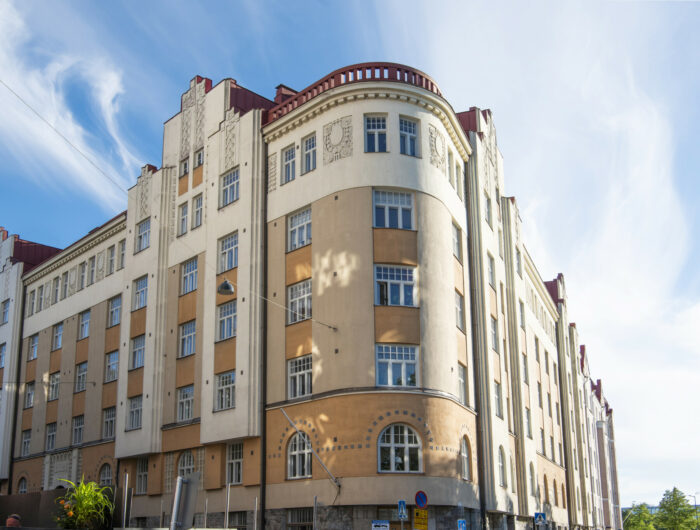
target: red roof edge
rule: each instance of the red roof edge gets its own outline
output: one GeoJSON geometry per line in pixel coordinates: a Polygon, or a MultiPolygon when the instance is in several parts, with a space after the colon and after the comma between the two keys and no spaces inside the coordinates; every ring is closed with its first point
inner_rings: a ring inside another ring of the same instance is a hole
{"type": "Polygon", "coordinates": [[[25,265],[23,273],[27,273],[38,265],[60,252],[62,249],[24,240],[17,237],[14,242],[13,255],[13,262],[23,262],[25,265]]]}

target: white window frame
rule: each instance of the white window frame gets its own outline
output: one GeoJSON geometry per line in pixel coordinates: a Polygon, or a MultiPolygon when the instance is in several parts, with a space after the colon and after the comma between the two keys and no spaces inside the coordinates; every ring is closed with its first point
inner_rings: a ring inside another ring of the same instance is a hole
{"type": "Polygon", "coordinates": [[[452,234],[453,254],[458,260],[458,261],[462,262],[462,244],[461,229],[453,221],[452,226],[452,234]]]}
{"type": "Polygon", "coordinates": [[[381,432],[378,438],[378,452],[377,465],[379,473],[418,473],[422,472],[423,455],[422,454],[422,444],[420,436],[413,428],[408,425],[399,423],[395,423],[388,426],[381,432]],[[411,455],[416,455],[418,466],[411,469],[411,455]],[[382,453],[389,458],[383,460],[382,453]],[[387,469],[385,462],[390,463],[387,469]]]}
{"type": "Polygon", "coordinates": [[[119,351],[117,350],[105,354],[105,373],[104,382],[106,383],[118,380],[119,355],[119,351]]]}
{"type": "Polygon", "coordinates": [[[126,240],[124,239],[119,241],[118,246],[118,251],[119,251],[118,255],[117,270],[123,269],[125,265],[126,249],[126,240]]]}
{"type": "Polygon", "coordinates": [[[230,171],[220,177],[220,207],[222,208],[238,200],[239,198],[240,172],[238,168],[230,171]]]}
{"type": "Polygon", "coordinates": [[[79,340],[89,337],[90,319],[91,313],[89,309],[84,311],[79,314],[78,339],[79,340]]]}
{"type": "Polygon", "coordinates": [[[136,225],[135,249],[135,253],[141,252],[146,249],[150,246],[150,217],[145,219],[136,225]]]}
{"type": "Polygon", "coordinates": [[[242,484],[243,464],[243,442],[232,442],[227,445],[226,476],[226,484],[242,484]]]}
{"type": "MultiPolygon", "coordinates": [[[[37,299],[36,312],[40,312],[44,307],[43,300],[44,302],[44,288],[43,286],[39,286],[37,290],[37,299]]],[[[80,265],[84,267],[85,263],[84,263],[80,265]]]]}
{"type": "Polygon", "coordinates": [[[28,360],[33,360],[37,358],[38,354],[38,334],[35,334],[29,337],[29,343],[28,360]]]}
{"type": "Polygon", "coordinates": [[[82,392],[86,390],[87,382],[87,371],[88,365],[87,360],[76,365],[75,366],[75,380],[74,393],[82,392]]]}
{"type": "Polygon", "coordinates": [[[33,289],[29,295],[29,300],[28,315],[31,315],[35,313],[35,309],[36,293],[33,289]]]}
{"type": "Polygon", "coordinates": [[[417,280],[417,271],[416,267],[392,265],[386,264],[375,264],[374,268],[375,284],[375,305],[417,307],[418,303],[417,280]],[[394,296],[398,293],[398,297],[394,296]]]}
{"type": "Polygon", "coordinates": [[[399,135],[400,153],[408,156],[419,157],[419,123],[417,119],[400,116],[399,119],[399,135]]]}
{"type": "Polygon", "coordinates": [[[191,292],[197,289],[198,269],[198,257],[196,256],[184,262],[181,266],[181,294],[183,295],[191,292]]]}
{"type": "Polygon", "coordinates": [[[495,261],[493,257],[490,253],[487,256],[487,267],[488,281],[490,286],[495,290],[496,288],[496,280],[495,261]]]}
{"type": "Polygon", "coordinates": [[[34,380],[26,383],[25,388],[25,392],[24,407],[25,409],[32,408],[34,404],[35,386],[34,380]]]}
{"type": "Polygon", "coordinates": [[[387,115],[364,115],[365,153],[388,152],[387,131],[387,127],[386,123],[387,119],[387,115]]]}
{"type": "Polygon", "coordinates": [[[225,373],[216,374],[215,395],[214,406],[215,404],[215,411],[225,410],[235,408],[235,370],[224,372],[225,373]]]}
{"type": "Polygon", "coordinates": [[[72,445],[78,445],[83,443],[84,433],[84,415],[80,415],[72,417],[72,445]]]}
{"type": "Polygon", "coordinates": [[[316,138],[316,134],[314,133],[302,139],[302,148],[303,152],[302,161],[302,175],[316,169],[316,155],[317,151],[316,138]]]}
{"type": "Polygon", "coordinates": [[[194,168],[200,167],[203,163],[204,159],[203,152],[203,148],[195,152],[194,157],[194,168]]]}
{"type": "Polygon", "coordinates": [[[238,266],[238,232],[234,231],[233,233],[227,235],[219,240],[219,273],[221,273],[232,269],[238,266]]]}
{"type": "Polygon", "coordinates": [[[489,227],[492,227],[492,204],[490,196],[485,191],[485,219],[489,227]]]}
{"type": "Polygon", "coordinates": [[[141,394],[128,399],[126,430],[134,430],[142,428],[142,408],[143,398],[141,394]]]}
{"type": "Polygon", "coordinates": [[[102,410],[102,439],[111,439],[115,438],[116,432],[116,406],[106,408],[102,410]]]}
{"type": "Polygon", "coordinates": [[[468,405],[468,379],[467,368],[464,364],[458,363],[458,395],[460,403],[466,406],[468,405]]]}
{"type": "Polygon", "coordinates": [[[415,387],[419,386],[419,347],[415,345],[389,344],[375,344],[375,362],[376,384],[379,387],[415,387]],[[384,381],[384,373],[387,379],[384,381]]]}
{"type": "MultiPolygon", "coordinates": [[[[25,457],[30,454],[31,436],[31,429],[27,429],[22,431],[21,451],[20,456],[25,457]]],[[[26,480],[25,483],[26,485],[26,480]]]]}
{"type": "Polygon", "coordinates": [[[60,371],[57,371],[50,374],[49,375],[48,392],[47,401],[53,401],[59,399],[60,387],[60,371]]]}
{"type": "Polygon", "coordinates": [[[194,456],[190,450],[185,450],[187,451],[182,452],[178,460],[178,476],[183,477],[190,474],[194,473],[195,467],[194,456]]]}
{"type": "Polygon", "coordinates": [[[225,340],[236,337],[237,327],[237,300],[233,300],[217,306],[217,341],[225,340]]]}
{"type": "Polygon", "coordinates": [[[281,156],[283,167],[281,174],[281,184],[283,185],[292,181],[295,180],[296,154],[295,144],[293,144],[282,149],[281,156]]]}
{"type": "Polygon", "coordinates": [[[526,431],[528,438],[532,439],[532,421],[531,412],[530,408],[526,407],[525,410],[525,421],[526,431]]]}
{"type": "Polygon", "coordinates": [[[376,228],[387,228],[408,230],[412,230],[415,225],[414,218],[414,198],[413,194],[409,192],[375,189],[373,192],[373,226],[376,228]]]}
{"type": "Polygon", "coordinates": [[[8,299],[2,302],[2,314],[1,321],[0,323],[3,324],[7,323],[9,319],[9,308],[10,300],[8,299]]]}
{"type": "Polygon", "coordinates": [[[502,388],[501,383],[497,381],[494,381],[494,393],[495,413],[497,417],[503,419],[503,409],[502,388]]]}
{"type": "Polygon", "coordinates": [[[450,184],[453,188],[455,188],[455,184],[453,170],[454,172],[453,159],[453,155],[451,150],[448,150],[447,163],[448,176],[448,180],[450,184]]]}
{"type": "Polygon", "coordinates": [[[179,339],[178,358],[183,358],[196,353],[196,320],[192,320],[179,325],[179,339]]]}
{"type": "Polygon", "coordinates": [[[68,291],[69,273],[65,271],[62,275],[61,286],[61,291],[60,298],[61,300],[65,299],[68,295],[68,291]]]}
{"type": "Polygon", "coordinates": [[[203,206],[203,195],[199,194],[192,199],[192,230],[202,225],[203,206]]]}
{"type": "Polygon", "coordinates": [[[287,251],[291,251],[304,246],[311,244],[312,240],[312,215],[311,206],[289,216],[287,220],[287,251]]]}
{"type": "MultiPolygon", "coordinates": [[[[6,348],[6,343],[2,343],[1,345],[0,343],[0,368],[4,368],[5,364],[6,348]]],[[[0,388],[0,406],[2,403],[2,392],[0,388]]]]}
{"type": "Polygon", "coordinates": [[[99,474],[99,484],[101,487],[108,486],[112,484],[112,472],[111,467],[107,462],[101,466],[99,474]]]}
{"type": "Polygon", "coordinates": [[[178,236],[186,234],[188,230],[188,202],[183,202],[178,208],[178,236]]]}
{"type": "Polygon", "coordinates": [[[188,386],[181,387],[177,389],[177,411],[176,422],[190,421],[194,416],[194,385],[186,385],[188,386]]]}
{"type": "Polygon", "coordinates": [[[115,268],[116,254],[116,250],[115,245],[111,245],[107,250],[107,258],[106,275],[110,275],[114,272],[115,268]]]}
{"type": "MultiPolygon", "coordinates": [[[[53,280],[53,288],[52,290],[53,294],[52,301],[55,305],[59,300],[60,292],[60,279],[57,275],[53,280]]],[[[6,318],[3,323],[7,322],[6,318]]],[[[7,301],[8,303],[9,305],[9,301],[7,301]]]]}
{"type": "Polygon", "coordinates": [[[507,488],[507,470],[505,462],[505,453],[503,447],[499,445],[498,456],[498,465],[499,481],[499,485],[504,488],[507,488]]]}
{"type": "Polygon", "coordinates": [[[121,318],[121,305],[122,299],[121,295],[117,295],[109,300],[108,311],[108,327],[112,327],[120,324],[121,318]]]}
{"type": "Polygon", "coordinates": [[[287,296],[288,318],[287,323],[292,324],[312,318],[312,279],[307,279],[287,287],[287,296]]]}
{"type": "Polygon", "coordinates": [[[144,334],[131,338],[130,347],[129,370],[133,370],[144,366],[145,358],[145,334],[144,334]]]}
{"type": "Polygon", "coordinates": [[[311,442],[307,434],[302,431],[298,431],[292,435],[287,446],[287,479],[299,479],[312,477],[312,457],[311,442]]]}
{"type": "Polygon", "coordinates": [[[53,326],[52,343],[52,351],[57,350],[62,348],[63,323],[64,322],[59,322],[53,326]]]}
{"type": "Polygon", "coordinates": [[[148,457],[140,457],[137,459],[136,472],[135,488],[134,495],[143,495],[147,494],[148,486],[148,457]]]}
{"type": "Polygon", "coordinates": [[[465,331],[464,305],[464,297],[459,292],[455,290],[455,305],[456,325],[459,330],[465,331]]]}
{"type": "Polygon", "coordinates": [[[147,303],[148,283],[148,275],[145,275],[133,281],[133,311],[146,307],[147,303]]]}
{"type": "Polygon", "coordinates": [[[51,422],[53,423],[46,424],[46,434],[45,451],[51,451],[55,449],[56,434],[57,426],[56,422],[51,422]]]}
{"type": "Polygon", "coordinates": [[[188,157],[180,161],[180,177],[182,177],[189,174],[189,157],[188,157]]]}
{"type": "Polygon", "coordinates": [[[466,437],[462,437],[460,447],[461,474],[461,478],[466,481],[471,481],[471,456],[470,445],[466,437]]]}
{"type": "Polygon", "coordinates": [[[288,399],[293,399],[312,395],[312,370],[313,366],[312,355],[309,354],[287,361],[288,399]]]}
{"type": "Polygon", "coordinates": [[[528,362],[527,355],[523,353],[522,355],[523,371],[523,381],[524,383],[529,385],[529,375],[528,362]]]}
{"type": "Polygon", "coordinates": [[[88,269],[87,286],[91,285],[95,283],[96,263],[96,257],[92,256],[88,261],[88,269]]]}
{"type": "Polygon", "coordinates": [[[498,353],[499,351],[499,339],[498,320],[491,315],[491,346],[494,351],[498,353]]]}

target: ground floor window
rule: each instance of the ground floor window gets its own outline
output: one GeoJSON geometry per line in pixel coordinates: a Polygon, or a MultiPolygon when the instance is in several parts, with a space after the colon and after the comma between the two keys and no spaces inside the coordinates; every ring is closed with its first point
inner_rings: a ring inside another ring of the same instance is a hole
{"type": "Polygon", "coordinates": [[[313,508],[295,508],[288,510],[288,521],[287,528],[293,528],[297,530],[313,530],[313,508]]]}

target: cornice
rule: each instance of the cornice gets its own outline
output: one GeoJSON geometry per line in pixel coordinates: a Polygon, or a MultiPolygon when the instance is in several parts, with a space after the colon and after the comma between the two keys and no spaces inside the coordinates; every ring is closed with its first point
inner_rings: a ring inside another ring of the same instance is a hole
{"type": "Polygon", "coordinates": [[[430,92],[404,84],[384,82],[347,85],[330,90],[322,96],[315,98],[281,118],[262,128],[265,143],[270,143],[333,108],[348,103],[381,99],[399,101],[416,105],[427,110],[437,117],[442,123],[463,160],[466,161],[472,153],[468,138],[461,128],[454,112],[446,101],[430,92]]]}

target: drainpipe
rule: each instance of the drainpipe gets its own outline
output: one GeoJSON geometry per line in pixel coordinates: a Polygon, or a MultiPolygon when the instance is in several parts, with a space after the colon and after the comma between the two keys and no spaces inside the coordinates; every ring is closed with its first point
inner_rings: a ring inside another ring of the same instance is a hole
{"type": "MultiPolygon", "coordinates": [[[[268,252],[267,245],[268,230],[267,225],[267,207],[268,185],[267,158],[267,145],[262,138],[262,157],[263,168],[261,172],[263,176],[263,199],[261,203],[262,209],[261,215],[262,221],[262,266],[263,302],[261,315],[262,321],[262,342],[261,361],[262,365],[261,374],[261,392],[260,415],[261,419],[260,478],[260,507],[258,515],[260,522],[259,528],[264,530],[266,526],[266,458],[267,428],[266,422],[267,362],[267,300],[268,296],[267,267],[268,252]]],[[[259,113],[262,121],[263,113],[259,113]]],[[[260,130],[262,136],[262,122],[260,130]]]]}
{"type": "MultiPolygon", "coordinates": [[[[15,371],[15,390],[14,388],[15,400],[12,423],[10,453],[10,463],[8,477],[8,495],[12,494],[14,463],[14,450],[16,442],[17,422],[19,402],[19,390],[20,386],[22,341],[24,322],[24,315],[26,296],[26,287],[23,282],[22,289],[22,295],[19,310],[20,322],[17,345],[17,355],[16,357],[17,361],[15,371]]],[[[24,265],[21,267],[24,269],[24,265]]]]}

